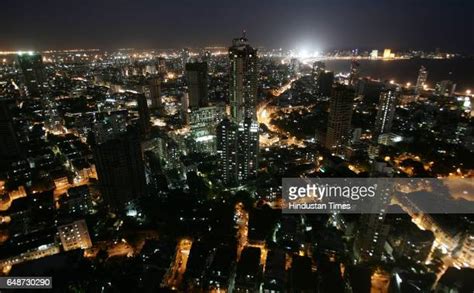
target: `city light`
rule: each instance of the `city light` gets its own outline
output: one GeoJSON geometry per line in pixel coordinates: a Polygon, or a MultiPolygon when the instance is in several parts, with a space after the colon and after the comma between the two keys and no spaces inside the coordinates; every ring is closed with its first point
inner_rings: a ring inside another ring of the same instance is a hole
{"type": "Polygon", "coordinates": [[[474,2],[444,3],[423,6],[424,14],[408,0],[385,1],[369,6],[362,4],[296,0],[289,3],[200,2],[196,5],[173,5],[168,1],[113,5],[83,5],[78,9],[66,1],[45,1],[28,5],[5,4],[0,26],[6,30],[0,53],[0,269],[0,290],[21,289],[33,275],[36,287],[61,292],[162,292],[357,292],[471,292],[474,278],[474,159],[474,81],[470,70],[474,65],[472,42],[465,42],[471,19],[460,17],[458,11],[473,11],[474,2]],[[422,19],[423,26],[406,25],[422,19]],[[77,48],[77,44],[101,49],[77,48]]]}

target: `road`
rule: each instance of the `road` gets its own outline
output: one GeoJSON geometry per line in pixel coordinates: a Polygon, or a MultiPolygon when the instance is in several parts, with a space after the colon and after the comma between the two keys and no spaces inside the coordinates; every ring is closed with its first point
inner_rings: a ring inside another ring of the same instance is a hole
{"type": "Polygon", "coordinates": [[[247,244],[248,242],[248,222],[249,218],[248,213],[244,208],[243,203],[240,202],[235,205],[234,218],[235,224],[237,229],[236,236],[238,244],[237,247],[237,260],[239,260],[242,251],[247,244]]]}
{"type": "Polygon", "coordinates": [[[175,258],[173,263],[167,275],[164,282],[167,287],[174,289],[179,288],[182,282],[190,252],[192,244],[192,240],[184,238],[178,242],[176,249],[175,258]]]}
{"type": "Polygon", "coordinates": [[[268,129],[277,135],[276,137],[270,138],[263,135],[260,136],[260,147],[268,147],[279,143],[287,145],[297,145],[301,146],[304,145],[302,141],[298,139],[289,133],[280,129],[271,123],[272,115],[278,110],[277,107],[271,105],[274,99],[278,97],[286,91],[290,89],[292,85],[298,78],[293,78],[287,83],[282,86],[271,91],[272,97],[261,103],[257,108],[257,114],[258,122],[265,125],[268,129]],[[284,139],[285,136],[288,139],[284,139]]]}

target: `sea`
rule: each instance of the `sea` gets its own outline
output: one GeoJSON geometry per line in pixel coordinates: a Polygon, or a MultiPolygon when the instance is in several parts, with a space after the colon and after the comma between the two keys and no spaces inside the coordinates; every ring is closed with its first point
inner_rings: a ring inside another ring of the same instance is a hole
{"type": "MultiPolygon", "coordinates": [[[[414,59],[392,60],[359,60],[360,66],[360,76],[383,80],[393,80],[397,83],[402,84],[410,83],[414,85],[416,81],[420,67],[423,66],[428,70],[428,78],[427,83],[429,87],[433,88],[439,82],[443,80],[450,80],[456,83],[456,92],[463,93],[469,89],[474,93],[474,58],[455,58],[453,59],[414,59]]],[[[350,69],[351,60],[322,60],[326,65],[326,69],[337,73],[341,72],[348,73],[350,69]]]]}

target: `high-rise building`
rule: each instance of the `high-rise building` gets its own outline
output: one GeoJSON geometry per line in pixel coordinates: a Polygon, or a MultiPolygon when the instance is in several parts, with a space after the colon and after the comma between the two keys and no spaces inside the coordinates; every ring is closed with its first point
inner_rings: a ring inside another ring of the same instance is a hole
{"type": "Polygon", "coordinates": [[[426,84],[427,79],[428,75],[428,72],[424,66],[421,66],[418,76],[415,88],[415,92],[418,94],[423,89],[426,84]]]}
{"type": "Polygon", "coordinates": [[[189,108],[194,109],[200,107],[205,107],[208,103],[208,67],[206,62],[196,62],[194,63],[186,63],[186,69],[185,74],[188,87],[189,95],[189,108]]]}
{"type": "Polygon", "coordinates": [[[7,164],[3,164],[10,161],[20,156],[21,152],[20,144],[16,133],[11,115],[9,105],[10,107],[9,101],[4,100],[0,100],[0,161],[3,167],[7,164]]]}
{"type": "Polygon", "coordinates": [[[161,105],[161,82],[160,78],[156,77],[149,79],[148,84],[149,92],[149,96],[151,100],[151,107],[152,109],[156,109],[160,107],[161,105]]]}
{"type": "Polygon", "coordinates": [[[347,143],[350,135],[354,96],[354,91],[346,86],[340,85],[336,85],[333,89],[330,101],[328,123],[325,145],[327,148],[337,154],[342,154],[344,144],[347,143]]]}
{"type": "Polygon", "coordinates": [[[89,235],[87,225],[85,220],[79,220],[73,222],[69,224],[58,226],[59,235],[64,251],[68,251],[78,249],[86,249],[92,247],[92,243],[89,235]]]}
{"type": "Polygon", "coordinates": [[[228,185],[242,184],[251,179],[255,178],[257,174],[258,166],[259,138],[259,128],[258,123],[250,118],[247,118],[238,124],[226,118],[218,124],[216,136],[217,138],[217,153],[219,157],[219,171],[222,177],[223,182],[228,185]]]}
{"type": "Polygon", "coordinates": [[[378,107],[373,135],[373,137],[376,141],[380,134],[387,133],[391,131],[392,124],[395,112],[397,101],[400,95],[400,88],[389,88],[381,91],[378,107]]]}
{"type": "Polygon", "coordinates": [[[241,184],[256,176],[258,165],[258,152],[259,128],[256,116],[258,70],[257,65],[257,50],[250,46],[244,32],[242,37],[233,40],[233,45],[229,48],[230,68],[230,82],[229,86],[230,96],[231,120],[225,119],[217,126],[217,150],[220,157],[220,167],[223,181],[227,184],[241,184]]]}
{"type": "Polygon", "coordinates": [[[146,96],[142,94],[138,94],[140,95],[137,95],[137,105],[139,116],[138,124],[139,126],[140,133],[142,136],[146,136],[150,133],[151,129],[150,118],[150,114],[147,102],[146,96]]]}
{"type": "Polygon", "coordinates": [[[224,108],[215,106],[211,106],[209,107],[203,107],[196,109],[192,110],[189,114],[190,134],[193,144],[192,148],[194,148],[196,152],[205,152],[209,153],[214,154],[216,150],[216,130],[217,124],[222,118],[224,114],[224,108]]]}
{"type": "Polygon", "coordinates": [[[349,83],[351,86],[355,86],[357,84],[359,77],[359,70],[360,64],[358,61],[354,60],[352,60],[350,70],[349,83]]]}
{"type": "Polygon", "coordinates": [[[232,45],[229,49],[230,67],[230,80],[229,91],[230,95],[231,117],[235,122],[240,123],[245,117],[249,118],[256,119],[257,87],[258,74],[257,63],[257,50],[250,46],[247,39],[244,34],[241,38],[234,39],[232,45]]]}
{"type": "Polygon", "coordinates": [[[127,122],[128,110],[117,110],[119,111],[103,112],[98,112],[94,114],[94,118],[92,126],[92,131],[94,135],[94,139],[95,143],[101,143],[106,141],[109,137],[125,132],[127,129],[127,122]]]}
{"type": "Polygon", "coordinates": [[[144,166],[143,162],[139,137],[135,129],[129,128],[126,132],[113,135],[105,139],[102,139],[102,143],[96,142],[92,142],[95,163],[102,194],[109,205],[116,209],[120,209],[124,207],[131,201],[146,194],[144,166]]]}
{"type": "Polygon", "coordinates": [[[324,73],[326,68],[325,65],[325,63],[321,61],[317,61],[313,63],[312,70],[312,77],[314,81],[317,81],[322,73],[324,73]]]}
{"type": "Polygon", "coordinates": [[[334,81],[334,73],[330,71],[324,71],[319,74],[319,76],[317,80],[317,90],[320,95],[327,97],[329,97],[331,94],[334,81]]]}
{"type": "Polygon", "coordinates": [[[42,87],[45,80],[44,72],[44,68],[41,55],[33,52],[23,53],[22,51],[17,57],[18,64],[22,74],[22,80],[27,89],[28,95],[33,96],[40,96],[42,87]]]}
{"type": "Polygon", "coordinates": [[[449,97],[454,95],[456,87],[456,84],[449,80],[443,80],[436,85],[436,94],[441,96],[445,96],[449,97]]]}
{"type": "Polygon", "coordinates": [[[360,260],[368,260],[372,259],[376,260],[380,260],[384,247],[385,242],[389,233],[390,226],[384,223],[385,217],[385,213],[382,212],[378,214],[363,214],[360,221],[361,225],[361,228],[357,236],[356,243],[358,250],[357,252],[360,260]]]}
{"type": "Polygon", "coordinates": [[[259,127],[258,122],[250,118],[246,118],[239,124],[238,131],[238,150],[237,154],[238,176],[238,181],[242,183],[257,176],[258,164],[259,142],[259,127]]]}
{"type": "Polygon", "coordinates": [[[216,135],[217,145],[217,149],[219,174],[221,175],[222,180],[225,184],[230,185],[235,184],[237,180],[237,154],[238,150],[237,145],[238,128],[236,124],[231,121],[227,118],[224,118],[217,126],[216,135]]]}
{"type": "MultiPolygon", "coordinates": [[[[354,242],[354,246],[357,257],[360,260],[380,260],[381,257],[385,248],[385,244],[391,227],[386,223],[385,218],[387,209],[394,192],[394,183],[384,178],[377,183],[377,195],[371,203],[369,212],[361,215],[360,220],[361,225],[354,242]]],[[[378,171],[372,176],[383,177],[391,177],[390,173],[391,168],[384,162],[375,162],[375,169],[384,170],[383,172],[378,171]]]]}

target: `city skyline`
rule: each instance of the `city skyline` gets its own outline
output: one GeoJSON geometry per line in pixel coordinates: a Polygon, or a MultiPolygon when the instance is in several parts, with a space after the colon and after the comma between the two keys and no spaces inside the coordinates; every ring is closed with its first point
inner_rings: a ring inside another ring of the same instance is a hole
{"type": "Polygon", "coordinates": [[[0,51],[0,289],[43,288],[58,292],[250,292],[379,293],[474,292],[474,99],[474,57],[462,51],[473,49],[472,34],[469,1],[388,0],[272,1],[223,3],[213,0],[201,2],[99,1],[64,2],[55,0],[35,1],[6,3],[7,10],[0,21],[2,46],[13,46],[19,51],[0,51]],[[76,48],[72,50],[45,50],[38,47],[45,46],[76,48]],[[167,50],[146,49],[164,44],[175,47],[167,50]],[[406,45],[436,49],[400,49],[406,45]],[[201,47],[208,43],[223,43],[218,47],[201,47]],[[349,49],[328,50],[331,45],[349,49]],[[292,48],[278,48],[280,44],[291,44],[292,48]],[[101,49],[78,49],[88,45],[101,49]],[[130,48],[108,50],[107,46],[130,48]]]}
{"type": "Polygon", "coordinates": [[[169,48],[215,46],[228,46],[228,36],[239,35],[242,30],[247,30],[256,47],[319,50],[326,50],[338,48],[358,48],[431,49],[440,48],[444,50],[472,53],[474,42],[469,36],[474,34],[470,12],[474,7],[474,2],[465,0],[447,1],[369,1],[305,1],[289,2],[281,0],[260,2],[242,1],[235,3],[222,3],[212,0],[199,4],[187,1],[158,3],[150,1],[131,2],[127,1],[100,1],[81,1],[80,5],[73,5],[69,2],[57,1],[38,2],[34,1],[5,1],[5,14],[0,21],[0,26],[6,28],[0,34],[1,39],[0,50],[30,50],[92,48],[110,49],[123,47],[144,48],[169,48]],[[386,17],[383,11],[390,11],[390,17],[386,17]]]}

